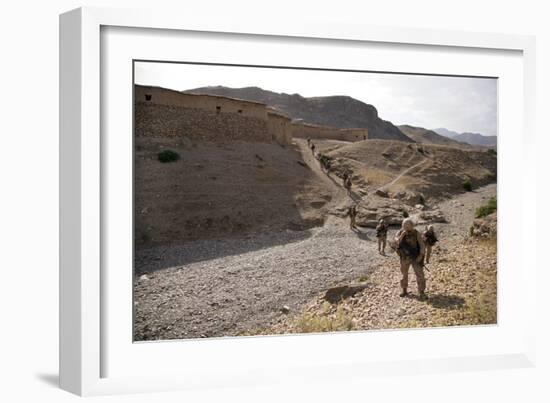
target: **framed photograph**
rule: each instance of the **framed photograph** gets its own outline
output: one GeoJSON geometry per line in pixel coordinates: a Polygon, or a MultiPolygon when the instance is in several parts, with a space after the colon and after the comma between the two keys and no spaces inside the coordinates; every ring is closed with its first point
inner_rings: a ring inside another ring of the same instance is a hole
{"type": "Polygon", "coordinates": [[[309,22],[282,27],[274,22],[203,21],[164,13],[84,8],[60,16],[60,237],[60,381],[62,388],[83,395],[266,384],[275,382],[324,381],[376,374],[400,375],[448,371],[528,367],[534,365],[534,318],[536,263],[530,244],[527,217],[534,215],[526,196],[533,183],[534,39],[526,36],[372,27],[309,22]]]}

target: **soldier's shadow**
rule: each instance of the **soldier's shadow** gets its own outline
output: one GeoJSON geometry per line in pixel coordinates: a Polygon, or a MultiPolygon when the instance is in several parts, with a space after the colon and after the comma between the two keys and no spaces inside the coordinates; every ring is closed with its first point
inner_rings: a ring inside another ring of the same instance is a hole
{"type": "Polygon", "coordinates": [[[431,305],[435,308],[440,309],[456,309],[463,306],[465,302],[465,299],[459,296],[439,294],[436,294],[429,297],[426,302],[431,305]]]}

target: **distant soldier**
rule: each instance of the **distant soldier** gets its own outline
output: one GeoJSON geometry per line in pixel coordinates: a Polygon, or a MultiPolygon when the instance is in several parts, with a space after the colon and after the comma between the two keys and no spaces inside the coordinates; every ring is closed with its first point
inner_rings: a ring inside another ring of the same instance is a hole
{"type": "Polygon", "coordinates": [[[311,145],[311,139],[309,136],[307,139],[307,144],[309,148],[311,145]]]}
{"type": "Polygon", "coordinates": [[[344,182],[344,186],[348,193],[352,192],[351,191],[352,186],[352,182],[351,175],[347,174],[345,176],[344,182]]]}
{"type": "Polygon", "coordinates": [[[325,155],[324,163],[324,167],[328,176],[330,176],[330,173],[332,165],[332,161],[330,157],[326,156],[325,155]]]}
{"type": "Polygon", "coordinates": [[[422,237],[425,244],[426,252],[426,256],[425,260],[426,264],[428,264],[430,260],[432,248],[438,241],[438,240],[435,233],[433,225],[428,225],[425,231],[423,232],[422,237]]]}
{"type": "Polygon", "coordinates": [[[420,299],[426,299],[425,293],[426,283],[424,272],[424,266],[423,261],[425,250],[424,242],[421,233],[414,228],[414,224],[411,218],[405,218],[402,223],[402,228],[397,234],[394,240],[400,259],[400,267],[402,275],[401,286],[402,290],[401,297],[407,296],[408,280],[408,274],[409,268],[412,264],[415,273],[420,299]]]}
{"type": "Polygon", "coordinates": [[[348,214],[350,218],[350,229],[354,230],[358,228],[356,226],[357,208],[357,204],[354,204],[350,206],[348,210],[348,214]]]}
{"type": "Polygon", "coordinates": [[[387,238],[388,226],[385,221],[384,219],[380,219],[378,224],[376,228],[376,236],[378,240],[378,250],[381,255],[385,255],[385,250],[387,238]]]}
{"type": "Polygon", "coordinates": [[[312,142],[310,142],[310,148],[313,156],[315,153],[315,144],[312,142]]]}
{"type": "Polygon", "coordinates": [[[328,176],[329,174],[330,176],[331,162],[331,158],[323,154],[319,154],[319,158],[320,164],[322,168],[328,176]]]}

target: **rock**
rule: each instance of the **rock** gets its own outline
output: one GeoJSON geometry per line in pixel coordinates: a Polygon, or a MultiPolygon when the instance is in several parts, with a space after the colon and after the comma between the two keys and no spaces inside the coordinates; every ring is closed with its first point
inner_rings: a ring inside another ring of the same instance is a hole
{"type": "Polygon", "coordinates": [[[440,223],[448,223],[446,218],[441,211],[437,210],[433,210],[429,211],[425,210],[417,214],[412,217],[416,224],[440,223]]]}
{"type": "Polygon", "coordinates": [[[496,235],[497,231],[497,216],[496,212],[495,212],[485,217],[475,219],[470,229],[470,235],[476,237],[482,237],[486,238],[491,237],[496,235]]]}
{"type": "Polygon", "coordinates": [[[139,277],[139,281],[148,281],[149,279],[149,277],[145,274],[144,274],[139,277]]]}
{"type": "Polygon", "coordinates": [[[381,189],[377,189],[375,192],[375,194],[381,197],[388,198],[389,196],[388,192],[381,189]]]}
{"type": "Polygon", "coordinates": [[[397,199],[406,204],[413,206],[420,204],[421,206],[424,202],[425,199],[422,193],[408,191],[406,192],[398,192],[394,194],[393,193],[393,198],[397,199]]]}
{"type": "Polygon", "coordinates": [[[284,314],[288,314],[290,311],[290,307],[286,305],[282,306],[284,307],[281,307],[280,311],[284,314]]]}
{"type": "Polygon", "coordinates": [[[343,299],[348,298],[354,295],[358,292],[363,290],[363,289],[367,288],[367,284],[359,284],[355,285],[348,285],[333,287],[327,290],[323,298],[327,301],[331,303],[337,303],[343,299]]]}

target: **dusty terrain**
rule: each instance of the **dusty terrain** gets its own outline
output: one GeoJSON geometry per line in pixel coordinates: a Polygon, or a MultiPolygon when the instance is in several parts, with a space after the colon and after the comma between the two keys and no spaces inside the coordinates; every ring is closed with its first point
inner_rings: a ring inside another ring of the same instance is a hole
{"type": "Polygon", "coordinates": [[[278,322],[268,327],[252,329],[246,334],[271,334],[353,330],[362,330],[464,325],[495,324],[497,320],[497,263],[496,238],[472,238],[469,233],[475,210],[496,194],[496,185],[489,185],[475,192],[466,193],[444,203],[440,207],[449,219],[449,224],[435,224],[440,241],[434,248],[431,261],[426,272],[428,300],[418,300],[414,272],[409,273],[410,296],[403,298],[399,297],[400,270],[397,256],[392,252],[384,263],[375,265],[367,274],[340,284],[359,284],[365,288],[349,298],[333,304],[327,302],[324,298],[325,292],[320,292],[299,310],[288,315],[281,315],[278,322]]]}
{"type": "MultiPolygon", "coordinates": [[[[354,191],[348,197],[336,172],[326,176],[303,142],[297,140],[295,148],[276,150],[274,145],[229,146],[223,152],[198,145],[187,152],[183,163],[160,165],[150,157],[159,146],[153,143],[142,145],[137,169],[150,173],[157,169],[168,170],[150,176],[150,182],[141,184],[145,200],[135,200],[152,224],[164,219],[163,229],[150,239],[145,238],[136,252],[134,290],[135,322],[134,335],[136,340],[212,337],[260,333],[267,328],[289,331],[284,321],[302,313],[303,306],[314,300],[329,287],[359,279],[377,279],[381,267],[390,272],[397,271],[397,256],[382,257],[378,254],[373,229],[351,231],[343,214],[346,205],[357,202],[373,202],[375,190],[386,185],[392,190],[425,184],[428,177],[437,189],[448,188],[448,195],[455,194],[455,198],[437,204],[449,223],[436,225],[442,241],[440,247],[450,250],[463,241],[471,224],[475,208],[496,191],[494,184],[467,194],[461,193],[456,172],[469,172],[476,186],[489,181],[493,162],[484,154],[469,154],[442,146],[424,146],[424,151],[400,142],[370,140],[352,145],[336,142],[321,143],[319,148],[340,160],[336,168],[352,169],[355,178],[354,191]],[[236,223],[254,223],[257,219],[263,224],[242,228],[223,220],[225,215],[234,220],[236,209],[246,216],[236,223]],[[447,168],[453,173],[437,182],[437,173],[447,168]],[[193,178],[177,183],[159,178],[189,177],[193,178]],[[205,201],[212,198],[221,204],[204,209],[205,201]],[[203,228],[211,214],[222,214],[209,226],[203,228]],[[183,243],[166,242],[179,234],[187,241],[183,243]],[[377,168],[380,175],[373,178],[366,173],[377,168]],[[266,187],[258,187],[258,179],[266,177],[266,187]],[[195,205],[172,204],[176,197],[181,197],[181,202],[195,205]],[[154,209],[147,210],[149,205],[154,206],[160,216],[154,217],[154,209]],[[172,232],[192,228],[189,234],[172,232]],[[220,191],[227,182],[227,194],[220,191]],[[199,174],[207,167],[209,175],[199,174]],[[186,219],[198,225],[177,221],[186,219]],[[208,175],[217,176],[208,182],[208,175]]],[[[387,277],[387,291],[395,290],[394,277],[387,277]]]]}
{"type": "Polygon", "coordinates": [[[137,249],[207,238],[216,239],[269,231],[300,230],[322,225],[327,214],[326,206],[333,196],[329,185],[303,163],[303,158],[297,146],[282,147],[276,144],[253,142],[212,143],[193,140],[186,138],[137,138],[135,162],[135,216],[136,230],[135,239],[137,249]],[[160,163],[157,159],[157,153],[167,149],[175,151],[182,156],[179,161],[171,163],[160,163]]]}
{"type": "Polygon", "coordinates": [[[463,182],[467,177],[476,188],[496,181],[496,157],[485,151],[466,150],[442,145],[424,144],[410,144],[398,141],[380,140],[366,140],[354,143],[316,141],[319,151],[332,159],[335,172],[347,171],[352,173],[354,185],[358,191],[371,192],[381,187],[390,192],[394,193],[413,190],[424,195],[427,200],[431,198],[441,200],[463,192],[463,182]]]}

